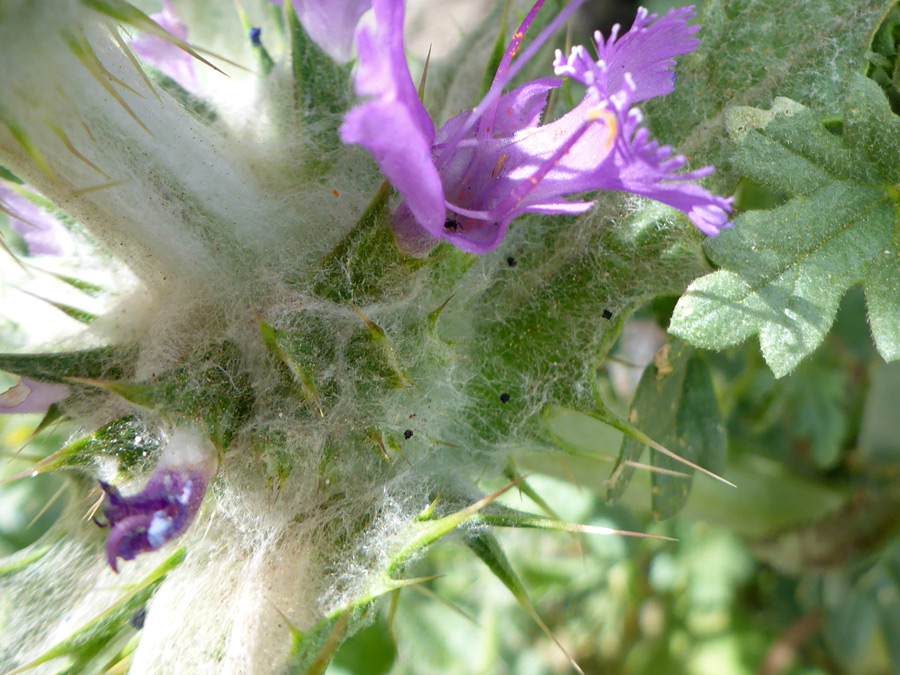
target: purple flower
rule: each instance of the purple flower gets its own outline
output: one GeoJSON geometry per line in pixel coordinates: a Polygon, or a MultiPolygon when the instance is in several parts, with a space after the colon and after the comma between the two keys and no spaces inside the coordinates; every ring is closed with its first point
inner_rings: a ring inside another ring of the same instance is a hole
{"type": "Polygon", "coordinates": [[[713,237],[722,229],[729,226],[732,198],[719,197],[692,183],[712,173],[715,167],[709,166],[687,173],[675,173],[686,164],[686,158],[680,155],[672,156],[672,147],[659,145],[641,125],[643,118],[641,110],[630,107],[633,103],[673,92],[675,83],[674,61],[671,57],[693,52],[700,41],[691,37],[700,26],[687,26],[685,21],[695,15],[694,6],[677,9],[672,9],[661,19],[640,7],[632,28],[621,39],[617,39],[619,25],[614,26],[606,43],[599,31],[595,33],[595,43],[600,59],[594,62],[582,46],[574,47],[567,60],[558,50],[554,64],[556,74],[570,77],[588,86],[588,96],[595,95],[608,100],[617,113],[620,128],[614,152],[607,164],[594,173],[595,189],[619,190],[651,198],[683,211],[702,232],[713,237]]]}
{"type": "Polygon", "coordinates": [[[65,255],[69,250],[71,242],[63,225],[53,217],[12,188],[0,182],[0,211],[8,215],[10,227],[23,238],[27,246],[29,254],[36,256],[42,255],[53,256],[65,255]]]}
{"type": "Polygon", "coordinates": [[[619,38],[620,24],[614,25],[606,42],[599,31],[594,32],[594,40],[599,60],[595,62],[589,55],[587,49],[580,45],[573,47],[567,61],[558,49],[554,66],[557,75],[567,76],[611,94],[621,90],[625,84],[625,75],[629,72],[637,85],[631,102],[638,102],[670,93],[674,90],[675,74],[672,69],[676,64],[672,57],[691,53],[699,46],[699,39],[692,37],[701,26],[687,26],[684,21],[695,16],[693,5],[676,10],[672,9],[660,20],[656,14],[649,14],[646,8],[639,7],[634,23],[625,35],[619,38]]]}
{"type": "MultiPolygon", "coordinates": [[[[335,60],[343,63],[352,59],[354,32],[361,17],[372,5],[372,0],[293,0],[293,5],[300,21],[310,38],[335,60]]],[[[276,4],[283,4],[283,0],[269,0],[276,4]]]]}
{"type": "Polygon", "coordinates": [[[117,488],[100,480],[100,486],[106,492],[108,500],[104,507],[103,514],[111,528],[106,545],[107,561],[114,572],[118,572],[116,559],[133,560],[139,553],[157,550],[169,541],[183,534],[197,515],[216,465],[217,451],[210,441],[195,430],[179,429],[174,432],[145,488],[135,496],[123,497],[117,488]]]}
{"type": "Polygon", "coordinates": [[[0,414],[46,413],[50,406],[66,398],[70,392],[69,388],[64,385],[38,381],[22,377],[18,383],[0,394],[0,414]]]}
{"type": "Polygon", "coordinates": [[[355,78],[356,93],[372,98],[348,113],[341,131],[344,142],[363,144],[404,199],[393,215],[398,244],[408,252],[421,255],[441,239],[472,253],[485,253],[500,244],[511,220],[524,213],[580,213],[590,208],[591,202],[568,202],[563,196],[602,189],[627,191],[661,201],[684,211],[701,230],[711,235],[726,226],[731,200],[716,196],[691,182],[714,171],[711,166],[686,174],[675,174],[687,161],[649,138],[639,110],[630,108],[637,101],[672,92],[674,85],[673,58],[697,48],[696,29],[684,22],[694,15],[692,7],[671,11],[661,19],[641,9],[631,30],[619,39],[617,25],[606,42],[598,32],[595,37],[601,60],[591,61],[583,47],[575,48],[568,60],[557,54],[556,74],[576,78],[588,87],[583,101],[563,117],[546,125],[539,124],[548,93],[562,83],[557,79],[537,79],[501,96],[504,85],[581,2],[573,2],[549,24],[513,65],[522,38],[545,0],[539,0],[522,22],[499,67],[490,91],[473,110],[449,119],[437,133],[418,97],[407,67],[402,40],[403,8],[401,0],[375,0],[375,30],[362,25],[357,33],[359,65],[355,78]]]}
{"type": "MultiPolygon", "coordinates": [[[[133,49],[143,60],[173,80],[188,92],[195,92],[199,87],[192,56],[167,40],[148,34],[142,34],[132,42],[133,49]]],[[[170,0],[162,0],[163,11],[150,16],[160,27],[181,40],[187,41],[187,28],[178,17],[170,0]]]]}

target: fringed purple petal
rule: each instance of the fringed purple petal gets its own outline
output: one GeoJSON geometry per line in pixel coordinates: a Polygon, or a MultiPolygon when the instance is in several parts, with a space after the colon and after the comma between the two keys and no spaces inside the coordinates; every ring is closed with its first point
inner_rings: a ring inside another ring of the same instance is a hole
{"type": "Polygon", "coordinates": [[[684,212],[701,231],[714,237],[721,229],[729,227],[728,216],[732,209],[732,198],[720,197],[691,182],[708,175],[715,170],[710,165],[688,173],[674,173],[687,162],[683,156],[671,156],[672,150],[669,146],[659,146],[642,125],[643,118],[638,109],[630,109],[634,87],[630,78],[626,77],[626,87],[611,98],[620,121],[621,132],[617,138],[612,160],[598,167],[590,176],[591,189],[617,190],[643,196],[669,205],[684,212]]]}
{"type": "Polygon", "coordinates": [[[692,37],[701,27],[687,25],[686,21],[696,15],[693,5],[678,9],[670,9],[662,19],[641,7],[632,26],[624,36],[618,37],[619,25],[614,26],[607,41],[598,30],[594,37],[599,58],[595,62],[584,46],[574,46],[567,60],[559,50],[554,63],[556,75],[570,77],[586,85],[596,87],[607,97],[623,88],[625,74],[630,73],[637,86],[632,102],[638,102],[669,93],[674,90],[675,76],[673,69],[676,64],[673,57],[693,52],[699,44],[699,39],[692,37]]]}
{"type": "MultiPolygon", "coordinates": [[[[444,237],[453,245],[470,252],[486,253],[500,244],[511,220],[525,212],[562,213],[582,212],[585,208],[562,201],[561,196],[584,190],[589,173],[605,161],[613,147],[615,129],[609,124],[615,117],[607,112],[598,116],[586,102],[555,122],[536,128],[525,128],[508,136],[492,136],[459,146],[451,161],[441,168],[441,175],[451,214],[444,237]]],[[[510,109],[533,107],[534,91],[530,83],[502,97],[510,109]],[[528,106],[517,106],[517,98],[528,102],[528,106]]],[[[452,120],[438,132],[438,140],[452,133],[456,121],[452,120]]],[[[549,87],[545,84],[540,90],[544,98],[549,87]]]]}
{"type": "MultiPolygon", "coordinates": [[[[350,113],[343,128],[344,141],[362,143],[404,198],[394,215],[395,231],[401,249],[421,255],[440,238],[472,254],[489,252],[501,242],[511,221],[523,213],[582,213],[591,203],[565,201],[563,196],[602,189],[623,190],[662,201],[684,211],[701,230],[712,235],[727,225],[732,202],[689,182],[710,174],[712,166],[678,175],[687,161],[650,137],[632,103],[673,91],[675,57],[695,50],[699,41],[692,37],[699,27],[685,24],[694,15],[693,6],[670,11],[661,19],[641,8],[631,29],[620,38],[618,25],[606,41],[599,33],[595,36],[601,59],[594,61],[585,49],[577,46],[566,60],[558,51],[555,70],[589,86],[582,104],[556,121],[539,126],[548,92],[559,85],[558,79],[535,80],[500,97],[501,88],[548,34],[546,28],[514,66],[512,60],[543,1],[534,4],[508,47],[487,96],[472,110],[455,116],[435,132],[416,95],[406,64],[402,41],[402,3],[398,0],[375,0],[377,35],[361,28],[356,37],[361,66],[356,76],[357,93],[376,97],[350,113]]],[[[575,7],[573,3],[547,27],[552,28],[575,7]]]]}

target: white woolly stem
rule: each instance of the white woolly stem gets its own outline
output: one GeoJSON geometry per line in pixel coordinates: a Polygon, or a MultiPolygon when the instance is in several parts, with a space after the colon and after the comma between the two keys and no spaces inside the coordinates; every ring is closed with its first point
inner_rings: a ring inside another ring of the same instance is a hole
{"type": "Polygon", "coordinates": [[[199,288],[216,286],[223,275],[258,277],[261,265],[281,254],[302,260],[301,242],[316,241],[295,220],[285,217],[284,203],[272,198],[246,160],[243,148],[185,109],[163,91],[155,90],[111,32],[119,30],[104,17],[73,2],[23,3],[8,12],[0,26],[4,57],[4,83],[0,90],[0,162],[84,225],[118,257],[125,259],[145,281],[170,282],[175,276],[199,288]]]}
{"type": "Polygon", "coordinates": [[[319,585],[310,576],[308,537],[291,530],[258,548],[251,557],[221,530],[233,527],[219,520],[200,541],[193,541],[189,558],[165,580],[150,604],[141,639],[129,672],[137,675],[164,672],[182,672],[218,674],[264,675],[281,671],[291,648],[291,626],[300,630],[308,630],[319,618],[315,590],[319,585]],[[223,539],[232,543],[224,547],[223,539]]]}

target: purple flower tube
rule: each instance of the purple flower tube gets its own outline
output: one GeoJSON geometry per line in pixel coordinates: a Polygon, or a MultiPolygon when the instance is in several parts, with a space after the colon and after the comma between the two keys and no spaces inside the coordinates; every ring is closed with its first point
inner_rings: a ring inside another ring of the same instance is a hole
{"type": "MultiPolygon", "coordinates": [[[[361,17],[372,5],[372,0],[293,0],[292,4],[302,25],[312,40],[336,61],[347,62],[352,58],[354,32],[361,17]]],[[[269,0],[276,4],[283,4],[283,0],[269,0]]]]}
{"type": "Polygon", "coordinates": [[[18,383],[0,394],[0,414],[11,414],[46,413],[51,405],[65,399],[70,393],[70,389],[65,385],[38,381],[23,377],[18,383]]]}
{"type": "MultiPolygon", "coordinates": [[[[192,56],[174,44],[154,35],[142,34],[132,42],[133,49],[141,58],[189,92],[197,92],[198,81],[192,56]]],[[[161,12],[149,16],[158,24],[169,33],[182,40],[187,40],[187,29],[176,13],[170,0],[162,0],[163,8],[161,12]]]]}

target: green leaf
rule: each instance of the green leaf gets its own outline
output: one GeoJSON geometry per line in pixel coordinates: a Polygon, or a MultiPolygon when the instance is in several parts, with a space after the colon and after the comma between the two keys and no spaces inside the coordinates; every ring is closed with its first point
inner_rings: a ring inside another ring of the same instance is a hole
{"type": "Polygon", "coordinates": [[[900,491],[894,488],[886,489],[875,487],[858,489],[834,512],[823,516],[814,521],[807,520],[791,530],[776,531],[754,543],[754,551],[757,556],[781,571],[794,575],[815,571],[836,571],[874,554],[896,539],[900,528],[896,515],[900,506],[900,491]]]}
{"type": "Polygon", "coordinates": [[[487,531],[478,530],[465,534],[464,541],[467,547],[480,559],[486,564],[491,571],[510,591],[520,603],[531,603],[524,585],[515,572],[495,537],[487,531]]]}
{"type": "Polygon", "coordinates": [[[372,624],[360,630],[343,644],[335,656],[333,663],[336,668],[345,673],[366,673],[370,675],[386,675],[390,673],[397,654],[397,647],[382,620],[372,624]]]}
{"type": "Polygon", "coordinates": [[[0,578],[7,577],[19,573],[33,563],[38,561],[46,555],[51,549],[54,542],[50,542],[36,545],[13,556],[0,560],[0,578]]]}
{"type": "Polygon", "coordinates": [[[410,258],[398,250],[391,226],[389,204],[390,187],[386,182],[377,192],[356,225],[327,256],[317,268],[313,286],[316,293],[332,301],[360,303],[382,297],[387,290],[407,281],[412,273],[424,265],[425,261],[410,258]]]}
{"type": "Polygon", "coordinates": [[[523,584],[513,569],[508,559],[494,536],[488,532],[483,530],[467,533],[463,540],[474,554],[486,564],[491,571],[510,591],[516,599],[547,636],[551,638],[567,658],[574,669],[583,675],[583,671],[565,648],[550,631],[538,614],[531,601],[523,584]]]}
{"type": "Polygon", "coordinates": [[[24,182],[17,177],[11,172],[3,166],[0,166],[0,179],[1,179],[20,185],[24,182]]]}
{"type": "Polygon", "coordinates": [[[895,112],[900,112],[900,90],[898,86],[900,82],[900,70],[898,70],[898,38],[900,38],[900,8],[894,6],[883,21],[872,41],[871,51],[868,58],[870,64],[866,75],[877,82],[891,102],[892,108],[895,112]]]}
{"type": "Polygon", "coordinates": [[[870,321],[878,350],[886,360],[900,359],[900,246],[898,242],[897,193],[893,185],[900,177],[900,120],[893,115],[878,85],[860,76],[848,88],[843,137],[830,134],[811,111],[790,101],[778,100],[770,112],[745,109],[734,110],[729,117],[729,131],[741,146],[734,160],[744,174],[760,184],[797,196],[778,208],[741,214],[734,226],[706,243],[707,254],[723,269],[694,281],[676,306],[669,331],[700,348],[723,349],[758,334],[764,359],[777,377],[784,376],[819,345],[832,324],[841,297],[853,284],[863,282],[868,297],[870,321]]]}
{"type": "Polygon", "coordinates": [[[896,546],[894,550],[885,555],[881,562],[882,571],[880,575],[877,593],[877,605],[881,627],[887,649],[896,673],[900,664],[900,568],[896,554],[896,546]]]}
{"type": "Polygon", "coordinates": [[[24,672],[53,659],[62,656],[71,655],[78,659],[88,658],[116,635],[121,630],[127,627],[129,618],[149,600],[167,574],[184,560],[186,552],[184,547],[180,547],[111,606],[45,652],[28,663],[16,669],[9,674],[24,672]]]}
{"type": "Polygon", "coordinates": [[[318,675],[325,672],[337,648],[348,633],[348,623],[358,624],[368,613],[370,605],[350,611],[340,610],[320,620],[308,631],[304,633],[289,625],[291,636],[291,650],[289,658],[282,671],[286,675],[318,675]]]}
{"type": "Polygon", "coordinates": [[[813,462],[817,468],[828,469],[835,465],[840,459],[843,441],[847,428],[847,420],[845,391],[848,384],[846,371],[822,368],[815,368],[806,373],[796,382],[796,418],[792,435],[796,438],[804,438],[808,442],[813,462]]]}
{"type": "Polygon", "coordinates": [[[92,323],[98,316],[91,313],[73,306],[51,300],[29,293],[33,297],[46,303],[54,307],[73,319],[83,324],[88,325],[92,323]]]}
{"type": "Polygon", "coordinates": [[[871,385],[867,394],[859,434],[859,454],[867,464],[900,465],[900,417],[897,413],[897,393],[900,389],[900,363],[876,364],[872,376],[871,385]]]}
{"type": "Polygon", "coordinates": [[[324,416],[319,390],[313,370],[316,363],[321,361],[318,356],[300,336],[276,330],[265,322],[261,316],[257,316],[261,334],[266,345],[271,355],[286,368],[292,379],[298,386],[301,396],[310,408],[317,412],[320,416],[324,416]],[[292,352],[292,347],[301,353],[296,356],[292,352]]]}
{"type": "Polygon", "coordinates": [[[182,365],[146,383],[98,383],[128,399],[133,392],[136,404],[157,407],[161,410],[194,420],[200,424],[213,442],[220,448],[227,448],[235,435],[252,410],[254,395],[248,374],[244,371],[241,353],[236,344],[224,340],[192,355],[182,365]]]}
{"type": "Polygon", "coordinates": [[[845,578],[826,579],[826,596],[829,603],[822,633],[826,642],[834,653],[840,656],[843,663],[850,664],[869,646],[870,635],[878,619],[878,603],[871,589],[859,589],[848,584],[845,578]]]}
{"type": "Polygon", "coordinates": [[[31,469],[30,474],[41,473],[63,469],[83,469],[92,467],[100,456],[113,457],[118,461],[121,470],[126,471],[134,467],[149,453],[155,453],[163,444],[158,432],[145,426],[138,416],[130,415],[118,419],[66,445],[62,448],[39,462],[31,469]]]}
{"type": "Polygon", "coordinates": [[[415,555],[442,537],[455,530],[464,523],[471,519],[485,507],[516,484],[510,483],[497,491],[459,510],[435,520],[423,520],[418,523],[412,537],[393,555],[388,571],[391,576],[398,571],[415,555]]]}
{"type": "Polygon", "coordinates": [[[141,64],[145,71],[155,82],[158,86],[182,104],[184,108],[192,113],[198,118],[212,124],[218,120],[218,112],[207,100],[189,91],[176,81],[161,71],[148,64],[141,64]]]}
{"type": "Polygon", "coordinates": [[[53,272],[47,272],[53,277],[73,287],[91,297],[97,297],[104,293],[107,289],[102,286],[88,282],[69,276],[53,272]]]}
{"type": "Polygon", "coordinates": [[[438,332],[448,341],[458,343],[467,356],[460,364],[473,372],[465,382],[470,409],[454,416],[471,424],[476,437],[446,440],[459,444],[489,441],[508,443],[538,411],[556,405],[587,411],[595,409],[591,387],[595,370],[616,339],[627,316],[641,303],[661,294],[680,294],[690,281],[708,268],[699,246],[699,233],[687,229],[667,208],[653,203],[624,219],[611,223],[603,214],[622,210],[615,195],[599,194],[598,207],[581,219],[543,217],[518,219],[499,252],[479,257],[462,283],[454,289],[457,293],[442,314],[438,332]],[[473,296],[471,289],[479,289],[490,274],[491,292],[473,296]],[[517,261],[513,268],[506,263],[508,255],[517,261]]]}
{"type": "Polygon", "coordinates": [[[137,357],[137,349],[132,346],[112,346],[83,351],[35,354],[0,354],[0,370],[14,374],[46,382],[66,383],[66,378],[72,377],[106,379],[118,379],[128,375],[137,357]]]}
{"type": "MultiPolygon", "coordinates": [[[[644,371],[632,404],[629,421],[649,436],[684,459],[700,465],[717,473],[724,464],[726,449],[725,427],[708,368],[703,357],[688,346],[676,341],[664,348],[644,371]]],[[[683,507],[690,493],[694,471],[683,463],[656,451],[652,456],[652,465],[661,470],[652,474],[652,509],[655,519],[670,518],[683,507]]],[[[618,461],[611,476],[607,495],[611,502],[620,498],[635,472],[634,464],[644,451],[644,444],[626,435],[622,443],[618,461]]]]}
{"type": "Polygon", "coordinates": [[[567,522],[554,517],[550,518],[535,515],[530,513],[518,512],[508,509],[500,509],[500,513],[483,513],[476,516],[472,519],[472,523],[481,523],[495,527],[523,528],[559,531],[563,532],[602,535],[616,535],[672,541],[675,539],[663,536],[615,529],[606,527],[567,522]]]}
{"type": "Polygon", "coordinates": [[[738,178],[731,170],[731,152],[723,132],[724,114],[729,106],[746,106],[784,96],[832,116],[841,112],[841,90],[849,75],[864,71],[875,29],[893,2],[889,0],[830,0],[826,2],[782,2],[778,0],[708,0],[698,18],[700,45],[697,51],[678,58],[678,82],[672,94],[642,103],[654,135],[674,145],[696,165],[715,164],[718,172],[706,180],[718,191],[732,191],[738,178]]]}

